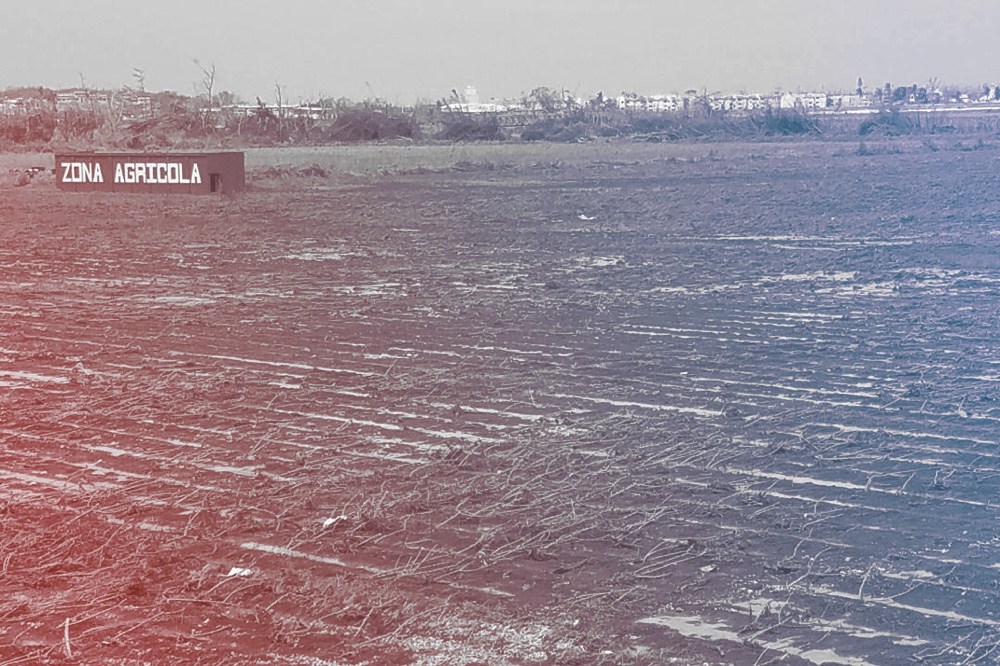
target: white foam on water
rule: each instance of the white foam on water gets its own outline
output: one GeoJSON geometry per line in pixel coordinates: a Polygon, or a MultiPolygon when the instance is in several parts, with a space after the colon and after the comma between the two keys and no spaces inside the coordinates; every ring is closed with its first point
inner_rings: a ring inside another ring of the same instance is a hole
{"type": "MultiPolygon", "coordinates": [[[[715,641],[724,641],[744,644],[746,638],[722,623],[710,623],[697,616],[657,616],[640,619],[638,623],[666,627],[687,637],[715,641]]],[[[799,648],[787,641],[756,641],[760,647],[803,659],[819,666],[826,664],[835,664],[847,666],[875,666],[864,659],[840,655],[831,649],[820,650],[799,648]]]]}
{"type": "Polygon", "coordinates": [[[706,409],[673,405],[660,405],[630,401],[625,401],[585,396],[565,394],[547,394],[547,397],[556,398],[579,400],[622,407],[635,407],[657,411],[664,411],[693,414],[698,416],[709,417],[715,417],[722,416],[723,412],[715,410],[710,410],[706,409]]]}
{"type": "Polygon", "coordinates": [[[69,378],[65,377],[45,375],[41,374],[21,371],[6,371],[0,370],[0,377],[9,377],[9,378],[41,383],[48,383],[65,384],[69,382],[69,378]]]}

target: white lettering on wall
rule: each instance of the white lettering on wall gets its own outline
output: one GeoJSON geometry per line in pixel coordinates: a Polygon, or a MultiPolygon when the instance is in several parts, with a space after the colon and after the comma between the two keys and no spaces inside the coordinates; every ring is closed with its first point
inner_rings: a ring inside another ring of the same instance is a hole
{"type": "Polygon", "coordinates": [[[67,162],[63,162],[59,165],[63,168],[62,178],[62,182],[75,183],[104,183],[103,174],[99,163],[67,162]]]}
{"type": "MultiPolygon", "coordinates": [[[[137,183],[156,184],[201,184],[202,181],[199,168],[197,163],[192,163],[190,172],[186,178],[183,164],[175,162],[138,163],[126,162],[124,163],[116,163],[115,168],[114,182],[133,184],[137,183]]],[[[67,179],[64,173],[64,181],[67,179]]],[[[98,176],[100,172],[97,164],[98,170],[98,176]]]]}
{"type": "MultiPolygon", "coordinates": [[[[194,162],[190,164],[190,171],[185,174],[185,164],[178,162],[115,162],[113,182],[131,184],[201,184],[202,180],[199,165],[194,162]]],[[[61,181],[67,183],[105,183],[100,162],[61,162],[62,174],[61,181]]]]}

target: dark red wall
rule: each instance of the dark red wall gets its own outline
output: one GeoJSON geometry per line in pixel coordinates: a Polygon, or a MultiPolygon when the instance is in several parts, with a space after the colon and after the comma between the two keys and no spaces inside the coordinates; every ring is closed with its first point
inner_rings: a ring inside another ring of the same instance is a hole
{"type": "Polygon", "coordinates": [[[156,193],[207,194],[215,192],[236,192],[245,188],[244,156],[242,152],[221,152],[217,153],[65,153],[55,155],[57,186],[60,190],[156,193]]]}

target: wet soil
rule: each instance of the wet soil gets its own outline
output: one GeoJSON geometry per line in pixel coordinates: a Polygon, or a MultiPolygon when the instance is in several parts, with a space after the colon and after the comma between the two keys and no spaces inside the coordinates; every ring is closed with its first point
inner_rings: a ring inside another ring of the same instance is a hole
{"type": "Polygon", "coordinates": [[[997,610],[1000,377],[1000,201],[996,150],[792,153],[764,149],[725,159],[714,148],[701,158],[641,157],[509,165],[466,161],[454,168],[389,170],[369,177],[274,169],[251,172],[251,190],[234,198],[59,193],[45,179],[1,190],[0,222],[0,663],[351,664],[603,663],[826,664],[990,663],[999,653],[997,610]]]}

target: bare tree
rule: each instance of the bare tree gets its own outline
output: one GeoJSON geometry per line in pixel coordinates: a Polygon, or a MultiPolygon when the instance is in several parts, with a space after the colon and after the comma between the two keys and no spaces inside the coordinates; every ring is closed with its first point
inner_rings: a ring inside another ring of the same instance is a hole
{"type": "Polygon", "coordinates": [[[527,106],[535,108],[539,108],[546,113],[554,113],[562,104],[563,100],[560,99],[561,93],[558,95],[547,87],[541,86],[532,90],[525,101],[527,106]]]}
{"type": "Polygon", "coordinates": [[[275,81],[275,90],[277,109],[278,135],[281,136],[282,128],[282,124],[284,115],[283,106],[283,93],[281,84],[277,81],[275,81]]]}
{"type": "Polygon", "coordinates": [[[213,62],[207,70],[196,57],[193,61],[199,68],[203,74],[202,87],[206,91],[209,109],[213,107],[214,88],[216,75],[216,67],[213,62]]]}
{"type": "Polygon", "coordinates": [[[139,91],[144,93],[145,74],[145,70],[138,68],[133,68],[133,72],[132,75],[136,82],[139,91]]]}

